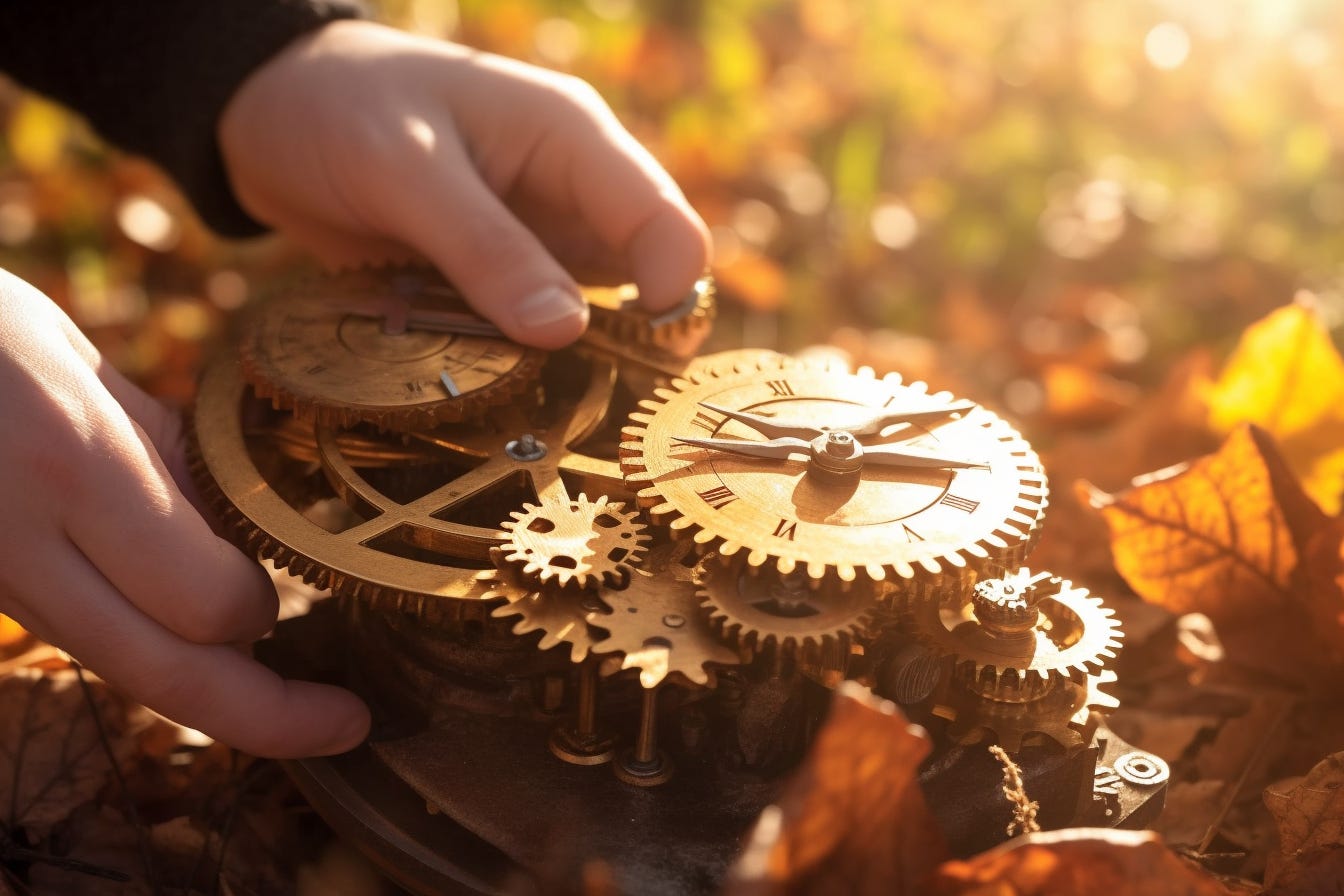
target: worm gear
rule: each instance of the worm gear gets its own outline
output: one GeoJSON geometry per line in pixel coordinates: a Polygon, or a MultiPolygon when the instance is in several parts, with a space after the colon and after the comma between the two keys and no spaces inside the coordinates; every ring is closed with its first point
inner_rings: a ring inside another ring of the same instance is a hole
{"type": "Polygon", "coordinates": [[[580,663],[589,655],[594,642],[594,633],[587,621],[589,613],[605,614],[606,608],[594,593],[549,587],[536,589],[519,568],[507,562],[502,547],[491,552],[498,568],[479,574],[486,588],[485,599],[502,599],[507,601],[492,612],[492,617],[500,619],[516,619],[512,627],[513,634],[522,636],[537,631],[543,632],[538,648],[544,651],[568,643],[571,662],[580,663]]]}
{"type": "Polygon", "coordinates": [[[409,431],[478,417],[486,409],[511,402],[535,382],[546,353],[512,343],[472,312],[452,287],[427,268],[391,267],[360,270],[304,280],[266,299],[250,311],[239,347],[245,377],[259,395],[307,422],[344,427],[366,422],[386,430],[409,431]]]}
{"type": "Polygon", "coordinates": [[[879,603],[875,584],[864,580],[844,587],[834,582],[813,589],[805,575],[779,576],[772,571],[756,573],[743,562],[725,562],[713,553],[702,560],[695,572],[696,591],[713,624],[724,639],[758,653],[772,645],[787,653],[800,652],[813,657],[829,650],[845,651],[853,640],[865,633],[879,603]]]}
{"type": "Polygon", "coordinates": [[[541,586],[592,588],[602,585],[619,587],[629,580],[632,567],[644,552],[648,538],[635,514],[623,511],[624,505],[602,496],[594,503],[581,493],[577,499],[552,498],[537,504],[527,504],[501,525],[509,533],[504,549],[504,560],[519,567],[525,577],[541,586]]]}
{"type": "Polygon", "coordinates": [[[854,374],[784,358],[764,358],[732,368],[695,368],[644,402],[622,434],[621,467],[653,521],[728,558],[742,553],[753,568],[772,564],[783,577],[800,570],[817,581],[832,576],[851,582],[860,570],[873,580],[896,578],[957,587],[992,569],[1017,565],[1035,540],[1046,503],[1046,481],[1035,453],[1004,421],[983,408],[892,375],[878,379],[870,369],[854,374]]]}
{"type": "Polygon", "coordinates": [[[678,675],[695,684],[708,685],[710,667],[737,665],[740,661],[738,653],[720,642],[706,615],[701,610],[691,572],[679,559],[684,553],[684,547],[669,544],[653,552],[645,568],[636,568],[625,590],[602,589],[598,593],[611,610],[610,614],[590,613],[586,621],[607,631],[607,636],[593,644],[594,653],[619,652],[624,654],[621,669],[639,668],[642,687],[654,688],[669,676],[678,675]]]}

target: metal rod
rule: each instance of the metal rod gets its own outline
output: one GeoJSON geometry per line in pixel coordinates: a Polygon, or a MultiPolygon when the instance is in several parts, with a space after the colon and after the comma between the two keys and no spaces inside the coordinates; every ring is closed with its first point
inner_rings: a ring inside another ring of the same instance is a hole
{"type": "Polygon", "coordinates": [[[596,700],[598,680],[598,668],[596,660],[590,657],[580,666],[577,699],[577,732],[580,737],[590,737],[596,732],[596,700]]]}
{"type": "Polygon", "coordinates": [[[644,689],[641,710],[640,727],[634,753],[634,758],[637,763],[646,764],[653,764],[658,758],[656,738],[657,708],[656,704],[658,688],[644,689]]]}

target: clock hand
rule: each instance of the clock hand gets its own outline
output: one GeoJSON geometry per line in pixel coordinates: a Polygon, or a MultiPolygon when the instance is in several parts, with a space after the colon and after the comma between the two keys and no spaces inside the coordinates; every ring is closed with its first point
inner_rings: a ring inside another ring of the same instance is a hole
{"type": "Polygon", "coordinates": [[[889,466],[942,469],[989,469],[989,465],[979,462],[919,453],[903,449],[897,445],[884,444],[863,448],[863,459],[865,463],[889,466]]]}
{"type": "Polygon", "coordinates": [[[767,437],[789,436],[807,438],[814,438],[828,431],[844,431],[856,436],[873,435],[879,434],[886,427],[902,423],[917,423],[936,420],[955,414],[964,413],[976,407],[972,401],[963,401],[932,408],[901,408],[879,411],[869,416],[845,425],[833,426],[823,426],[808,422],[793,421],[725,408],[705,402],[698,403],[705,409],[749,426],[767,437]]]}
{"type": "Polygon", "coordinates": [[[792,438],[779,438],[768,441],[755,441],[731,439],[712,439],[685,437],[674,437],[675,441],[692,446],[769,459],[785,459],[794,454],[799,453],[808,454],[811,449],[810,443],[802,439],[792,438]]]}

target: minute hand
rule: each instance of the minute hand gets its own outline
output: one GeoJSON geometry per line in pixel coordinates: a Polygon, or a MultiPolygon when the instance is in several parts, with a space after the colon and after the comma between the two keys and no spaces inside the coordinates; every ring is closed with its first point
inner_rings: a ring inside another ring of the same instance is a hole
{"type": "Polygon", "coordinates": [[[746,425],[768,437],[797,437],[811,439],[830,431],[844,431],[856,436],[875,435],[887,427],[903,423],[918,423],[936,420],[971,410],[976,406],[969,400],[932,408],[899,408],[880,411],[846,425],[827,426],[809,422],[794,421],[720,407],[706,402],[700,402],[701,407],[746,425]]]}
{"type": "Polygon", "coordinates": [[[779,438],[768,441],[682,437],[674,437],[675,441],[692,446],[769,459],[785,459],[794,454],[808,454],[810,450],[810,443],[802,439],[792,438],[779,438]]]}

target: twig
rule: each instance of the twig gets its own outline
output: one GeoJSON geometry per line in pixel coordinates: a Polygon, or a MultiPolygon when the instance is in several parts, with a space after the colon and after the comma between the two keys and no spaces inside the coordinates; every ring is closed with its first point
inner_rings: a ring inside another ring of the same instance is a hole
{"type": "Polygon", "coordinates": [[[137,842],[148,883],[153,896],[161,896],[161,890],[154,871],[152,857],[144,825],[141,823],[129,790],[104,726],[92,690],[87,681],[82,666],[72,658],[70,662],[75,672],[103,749],[110,764],[115,781],[125,799],[127,814],[136,833],[137,842]]]}
{"type": "Polygon", "coordinates": [[[1013,818],[1006,827],[1007,836],[1039,832],[1040,828],[1037,818],[1040,804],[1028,798],[1021,775],[1021,769],[1001,746],[991,745],[988,749],[1004,768],[1004,782],[1002,791],[1013,807],[1013,818]]]}

